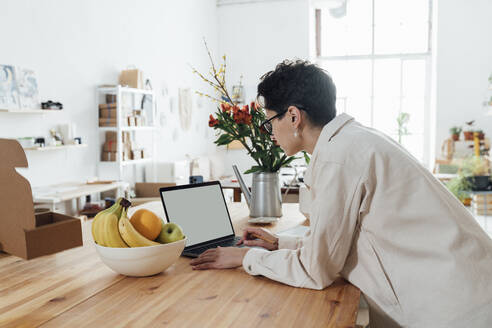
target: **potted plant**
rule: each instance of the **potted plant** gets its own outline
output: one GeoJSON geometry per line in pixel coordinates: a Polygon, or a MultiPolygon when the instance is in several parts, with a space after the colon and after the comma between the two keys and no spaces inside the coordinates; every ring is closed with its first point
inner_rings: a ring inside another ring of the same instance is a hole
{"type": "Polygon", "coordinates": [[[476,130],[475,133],[477,133],[479,140],[484,140],[484,135],[483,130],[476,130]]]}
{"type": "Polygon", "coordinates": [[[455,126],[451,128],[450,131],[452,138],[453,141],[459,141],[460,134],[463,128],[455,126]]]}
{"type": "Polygon", "coordinates": [[[474,134],[473,128],[474,120],[471,121],[467,122],[466,123],[467,127],[468,126],[467,130],[463,132],[465,141],[472,141],[473,139],[473,132],[474,134]]]}
{"type": "Polygon", "coordinates": [[[470,206],[471,202],[470,192],[471,188],[470,182],[462,175],[458,175],[458,176],[452,179],[446,183],[446,186],[450,192],[454,195],[466,206],[470,206]]]}
{"type": "Polygon", "coordinates": [[[489,163],[487,159],[481,156],[473,156],[467,158],[464,160],[460,169],[460,173],[466,178],[471,185],[471,189],[474,191],[483,191],[488,190],[490,183],[490,170],[489,163]]]}
{"type": "Polygon", "coordinates": [[[407,125],[410,119],[410,114],[408,113],[402,112],[397,116],[398,132],[398,141],[401,145],[402,141],[402,137],[409,134],[407,127],[407,125]]]}
{"type": "Polygon", "coordinates": [[[221,57],[223,61],[218,69],[215,65],[208,47],[205,41],[205,45],[211,64],[210,77],[205,76],[192,67],[193,71],[197,75],[217,92],[216,97],[200,92],[196,92],[201,96],[207,97],[218,104],[216,112],[209,117],[209,126],[217,132],[217,138],[214,143],[219,146],[226,145],[234,141],[238,141],[242,144],[256,164],[245,172],[245,174],[253,173],[251,196],[247,190],[243,190],[247,198],[250,209],[250,216],[255,217],[260,216],[281,217],[281,199],[279,177],[279,170],[293,161],[296,157],[286,155],[280,147],[271,139],[269,134],[261,127],[266,118],[265,111],[254,102],[241,106],[230,94],[226,86],[226,56],[221,57]],[[270,198],[276,204],[265,204],[257,195],[275,195],[270,198]]]}

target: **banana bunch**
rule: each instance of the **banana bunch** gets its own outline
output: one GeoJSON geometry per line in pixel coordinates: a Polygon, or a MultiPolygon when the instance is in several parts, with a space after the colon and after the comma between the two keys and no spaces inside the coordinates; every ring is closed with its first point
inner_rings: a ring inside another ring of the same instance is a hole
{"type": "Polygon", "coordinates": [[[129,206],[128,201],[123,198],[119,198],[111,207],[98,213],[92,223],[92,233],[94,241],[101,246],[110,247],[128,247],[121,237],[118,230],[118,222],[125,205],[129,206]]]}
{"type": "Polygon", "coordinates": [[[127,209],[131,204],[129,201],[123,198],[119,198],[111,207],[98,213],[92,223],[92,235],[95,242],[99,245],[107,247],[115,247],[119,248],[138,247],[159,245],[161,244],[148,239],[139,233],[132,225],[127,216],[127,209]]]}
{"type": "Polygon", "coordinates": [[[160,245],[160,243],[151,240],[145,237],[138,232],[133,226],[127,216],[126,208],[122,211],[118,226],[119,232],[124,241],[131,247],[139,247],[160,245]]]}

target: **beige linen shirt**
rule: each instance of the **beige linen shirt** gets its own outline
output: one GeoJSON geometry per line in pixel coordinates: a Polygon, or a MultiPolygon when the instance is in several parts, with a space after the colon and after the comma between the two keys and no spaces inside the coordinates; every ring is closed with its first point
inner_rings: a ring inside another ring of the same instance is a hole
{"type": "Polygon", "coordinates": [[[362,126],[346,114],[341,114],[324,127],[315,147],[309,167],[305,174],[305,182],[311,192],[310,229],[303,238],[296,239],[280,237],[278,251],[251,249],[243,259],[243,267],[250,275],[261,275],[292,286],[316,289],[322,289],[328,286],[340,275],[361,290],[370,307],[371,328],[414,327],[492,327],[492,242],[467,209],[426,169],[396,142],[375,130],[362,126]]]}

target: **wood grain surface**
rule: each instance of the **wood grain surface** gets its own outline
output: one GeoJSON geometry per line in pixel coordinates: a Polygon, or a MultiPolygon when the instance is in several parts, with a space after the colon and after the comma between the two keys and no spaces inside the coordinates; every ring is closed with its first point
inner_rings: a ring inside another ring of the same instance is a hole
{"type": "MultiPolygon", "coordinates": [[[[152,277],[138,278],[127,277],[114,273],[101,262],[95,250],[90,233],[91,220],[83,223],[84,246],[28,261],[0,252],[0,327],[156,327],[160,326],[171,327],[354,327],[359,303],[360,291],[349,283],[341,279],[322,291],[290,287],[263,277],[250,276],[241,268],[229,270],[192,271],[189,263],[190,259],[182,257],[166,271],[152,277]]],[[[283,204],[283,216],[276,224],[264,226],[276,232],[305,223],[305,219],[299,211],[297,204],[283,204]]],[[[243,227],[247,226],[248,210],[244,203],[233,203],[228,205],[236,232],[239,236],[243,227]]]]}

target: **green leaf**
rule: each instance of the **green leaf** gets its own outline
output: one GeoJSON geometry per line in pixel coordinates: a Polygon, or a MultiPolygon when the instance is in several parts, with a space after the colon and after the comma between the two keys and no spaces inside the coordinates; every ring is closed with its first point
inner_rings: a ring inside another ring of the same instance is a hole
{"type": "Polygon", "coordinates": [[[264,168],[260,166],[254,166],[248,170],[244,172],[244,174],[248,174],[256,172],[264,171],[264,168]]]}
{"type": "Polygon", "coordinates": [[[304,151],[303,150],[303,155],[306,163],[308,166],[310,162],[310,158],[308,154],[304,151]]]}
{"type": "Polygon", "coordinates": [[[300,158],[298,157],[293,156],[286,158],[286,155],[284,155],[279,163],[277,167],[275,167],[275,171],[277,171],[282,167],[289,165],[293,160],[298,159],[300,158]]]}
{"type": "Polygon", "coordinates": [[[293,160],[298,159],[300,158],[292,156],[291,156],[282,163],[281,166],[285,166],[291,163],[293,160]]]}
{"type": "Polygon", "coordinates": [[[233,137],[227,134],[222,134],[215,142],[216,144],[220,146],[223,145],[227,145],[233,141],[234,139],[233,137]]]}
{"type": "Polygon", "coordinates": [[[259,151],[257,151],[250,154],[251,155],[253,159],[257,160],[261,158],[262,157],[262,153],[259,151]]]}

